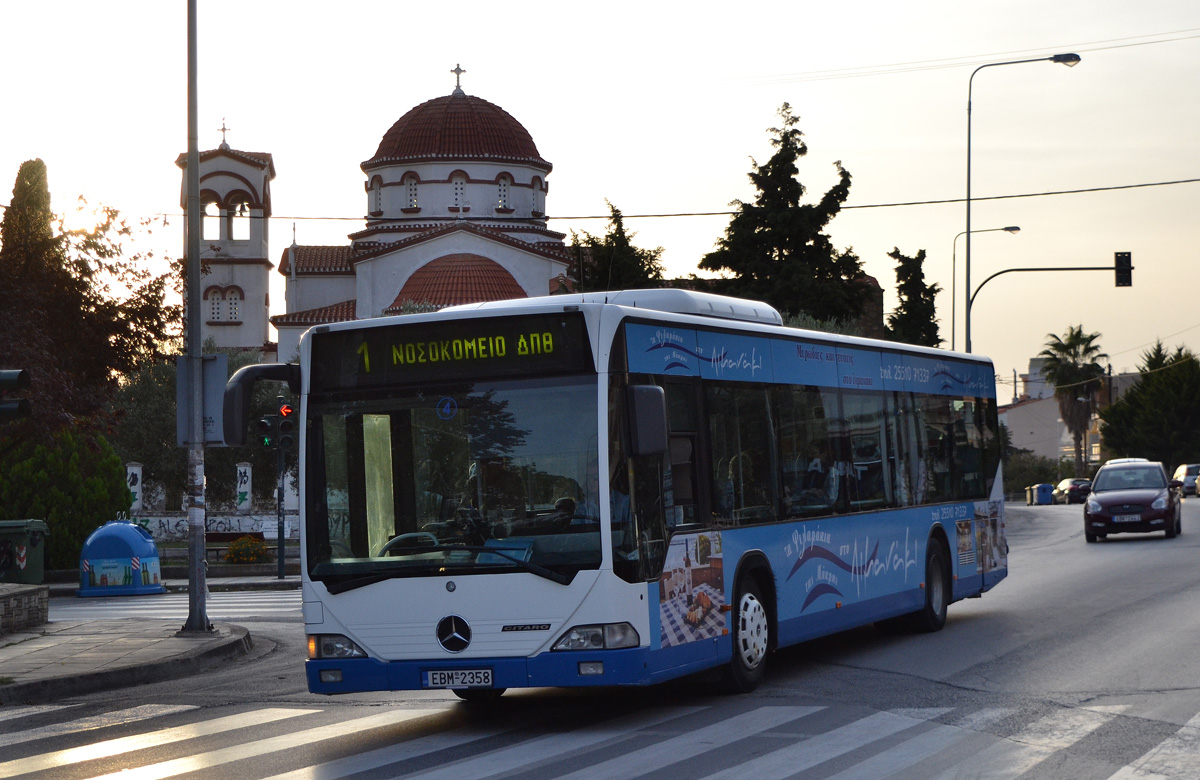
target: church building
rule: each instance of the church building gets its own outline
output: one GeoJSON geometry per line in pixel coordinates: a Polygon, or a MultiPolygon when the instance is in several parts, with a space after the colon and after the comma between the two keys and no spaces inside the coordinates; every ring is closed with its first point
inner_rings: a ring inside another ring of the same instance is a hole
{"type": "Polygon", "coordinates": [[[301,333],[314,325],[473,302],[543,295],[571,289],[564,235],[547,229],[546,204],[551,163],[542,158],[529,132],[502,108],[461,89],[462,68],[455,67],[456,87],[451,94],[421,103],[404,114],[383,135],[373,155],[361,164],[366,210],[364,228],[348,235],[349,244],[333,246],[292,245],[283,251],[277,269],[286,277],[286,312],[268,319],[278,331],[277,359],[267,337],[267,279],[273,264],[268,261],[267,225],[270,214],[269,182],[275,176],[271,155],[232,150],[227,144],[200,156],[201,199],[206,211],[204,242],[204,337],[213,336],[219,346],[266,347],[266,359],[295,360],[301,333]]]}

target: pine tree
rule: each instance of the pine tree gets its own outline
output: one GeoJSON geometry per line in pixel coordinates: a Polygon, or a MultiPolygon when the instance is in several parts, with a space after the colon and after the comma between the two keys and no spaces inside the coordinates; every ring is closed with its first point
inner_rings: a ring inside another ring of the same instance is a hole
{"type": "Polygon", "coordinates": [[[938,334],[935,299],[941,288],[938,284],[926,285],[923,270],[923,263],[926,257],[925,249],[919,250],[915,257],[909,257],[902,254],[897,247],[887,255],[897,261],[896,273],[899,304],[897,308],[887,319],[891,337],[898,341],[911,344],[937,347],[944,341],[938,334]]]}
{"type": "Polygon", "coordinates": [[[752,204],[734,200],[737,209],[715,251],[706,255],[699,264],[702,270],[727,272],[729,276],[713,285],[721,292],[765,301],[786,314],[807,313],[819,320],[854,320],[860,316],[867,288],[854,281],[863,277],[861,262],[851,249],[837,251],[825,230],[848,197],[851,177],[839,161],[835,164],[840,180],[815,204],[800,204],[806,189],[797,178],[797,160],[808,152],[790,105],[785,102],[779,110],[782,127],[769,129],[776,152],[762,167],[753,160],[749,177],[758,194],[752,204]]]}
{"type": "Polygon", "coordinates": [[[604,237],[597,237],[585,232],[572,235],[571,253],[575,259],[572,269],[578,291],[594,291],[653,288],[663,286],[662,247],[649,250],[636,247],[631,242],[637,233],[626,233],[622,212],[606,200],[610,213],[610,221],[604,237]]]}

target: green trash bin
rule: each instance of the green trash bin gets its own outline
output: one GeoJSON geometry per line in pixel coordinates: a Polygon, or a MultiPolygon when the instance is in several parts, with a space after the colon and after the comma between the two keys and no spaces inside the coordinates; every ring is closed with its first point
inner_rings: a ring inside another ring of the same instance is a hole
{"type": "Polygon", "coordinates": [[[45,539],[49,532],[48,526],[40,519],[0,521],[0,582],[27,584],[42,584],[44,579],[44,565],[45,539]]]}

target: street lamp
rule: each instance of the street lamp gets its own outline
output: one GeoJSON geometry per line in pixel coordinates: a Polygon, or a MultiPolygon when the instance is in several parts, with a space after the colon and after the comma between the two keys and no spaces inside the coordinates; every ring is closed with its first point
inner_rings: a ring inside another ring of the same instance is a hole
{"type": "Polygon", "coordinates": [[[983,68],[1037,62],[1052,62],[1072,67],[1081,61],[1081,57],[1073,53],[1064,53],[1048,57],[989,63],[980,66],[973,71],[969,80],[967,113],[968,117],[967,144],[967,161],[965,245],[966,249],[964,274],[967,299],[965,318],[965,352],[971,353],[970,301],[971,227],[971,112],[973,81],[975,75],[983,68]]]}
{"type": "MultiPolygon", "coordinates": [[[[956,246],[958,238],[966,234],[966,230],[957,234],[952,245],[952,344],[951,349],[955,350],[956,322],[956,246]]],[[[985,229],[970,231],[974,233],[1003,231],[1014,234],[1020,231],[1020,226],[1008,226],[1003,228],[985,229]]]]}

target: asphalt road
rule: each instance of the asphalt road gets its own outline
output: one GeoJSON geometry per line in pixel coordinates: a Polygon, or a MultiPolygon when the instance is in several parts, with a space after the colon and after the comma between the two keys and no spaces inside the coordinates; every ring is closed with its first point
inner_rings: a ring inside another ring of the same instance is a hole
{"type": "Polygon", "coordinates": [[[960,777],[1065,780],[1200,777],[1200,660],[1191,649],[1200,628],[1200,499],[1185,502],[1182,536],[1168,541],[1162,535],[1118,537],[1086,545],[1080,506],[1009,507],[1010,577],[982,598],[954,604],[945,631],[930,635],[885,634],[869,627],[795,647],[772,656],[767,681],[751,696],[713,696],[704,675],[635,691],[512,690],[493,708],[468,707],[446,692],[383,693],[324,698],[307,694],[303,677],[303,626],[294,616],[249,608],[253,655],[200,676],[62,702],[69,706],[0,719],[1,776],[88,778],[140,768],[129,776],[339,777],[366,771],[368,777],[529,778],[807,778],[923,780],[960,777]],[[130,712],[160,713],[133,721],[130,712]],[[90,718],[104,725],[76,728],[90,718]]]}

